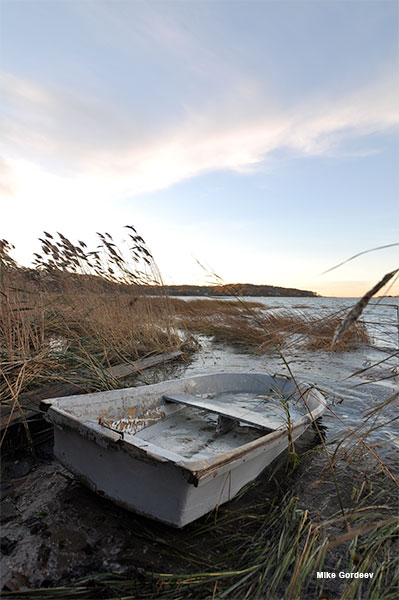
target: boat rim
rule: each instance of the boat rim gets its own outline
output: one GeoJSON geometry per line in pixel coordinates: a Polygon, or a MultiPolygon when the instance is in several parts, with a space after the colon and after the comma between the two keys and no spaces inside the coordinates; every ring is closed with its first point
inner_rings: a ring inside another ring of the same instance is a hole
{"type": "MultiPolygon", "coordinates": [[[[238,447],[214,457],[198,460],[183,457],[149,442],[145,441],[134,435],[123,436],[119,433],[105,428],[97,424],[84,422],[81,418],[62,408],[58,403],[66,398],[55,398],[42,401],[41,407],[48,414],[47,418],[57,426],[76,430],[85,437],[92,439],[100,445],[112,446],[133,456],[158,463],[169,463],[183,470],[188,481],[198,485],[200,481],[206,480],[230,468],[233,462],[244,462],[264,451],[267,446],[279,443],[280,439],[294,437],[301,428],[305,428],[320,417],[326,409],[327,403],[322,394],[313,386],[283,375],[270,375],[266,373],[231,372],[229,373],[212,373],[189,377],[178,380],[170,380],[147,386],[138,386],[134,388],[125,388],[103,392],[96,392],[90,395],[115,392],[142,388],[148,392],[150,387],[167,385],[169,383],[180,383],[209,376],[219,375],[227,377],[231,375],[278,377],[294,383],[297,392],[303,400],[308,413],[291,424],[286,423],[280,427],[238,447]],[[310,395],[316,403],[316,407],[311,410],[307,404],[310,395]]],[[[82,395],[68,396],[69,401],[76,399],[82,400],[82,395]]]]}

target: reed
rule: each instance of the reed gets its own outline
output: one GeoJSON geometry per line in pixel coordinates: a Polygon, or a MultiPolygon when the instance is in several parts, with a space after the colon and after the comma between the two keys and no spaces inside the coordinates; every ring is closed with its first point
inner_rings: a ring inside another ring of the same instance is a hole
{"type": "Polygon", "coordinates": [[[396,275],[399,273],[399,269],[397,269],[392,272],[388,273],[360,299],[348,313],[336,329],[331,344],[332,350],[338,342],[354,325],[373,296],[383,287],[396,275]]]}
{"type": "MultiPolygon", "coordinates": [[[[200,334],[255,352],[278,350],[298,342],[312,350],[328,350],[340,319],[337,315],[322,319],[307,316],[297,311],[267,311],[262,303],[238,300],[183,300],[162,295],[154,297],[147,292],[163,282],[149,249],[133,227],[127,228],[130,245],[127,254],[120,250],[109,233],[98,234],[99,245],[91,251],[83,241],[74,244],[61,233],[55,235],[45,232],[41,241],[41,251],[35,255],[35,269],[24,269],[9,256],[13,246],[3,239],[0,244],[0,394],[3,404],[11,406],[10,419],[16,412],[23,416],[24,408],[18,400],[21,395],[51,382],[63,381],[77,384],[88,390],[110,389],[121,384],[107,374],[106,369],[116,363],[127,362],[155,353],[167,352],[182,348],[195,349],[197,340],[190,334],[200,334]]],[[[341,337],[334,349],[338,351],[349,350],[369,341],[364,325],[356,321],[341,337]]]]}
{"type": "MultiPolygon", "coordinates": [[[[162,555],[162,562],[174,566],[173,571],[159,571],[142,567],[127,568],[124,572],[102,572],[88,575],[68,584],[27,590],[3,591],[3,598],[122,598],[171,600],[200,598],[282,600],[311,600],[323,597],[333,597],[342,600],[371,599],[392,600],[396,597],[397,583],[395,576],[399,568],[399,560],[395,545],[398,532],[398,520],[387,504],[387,490],[374,488],[367,482],[360,490],[354,482],[352,492],[352,503],[346,515],[351,527],[349,532],[342,532],[343,518],[338,514],[332,514],[329,519],[320,520],[315,512],[302,507],[299,498],[283,489],[280,496],[271,501],[264,496],[264,481],[253,483],[251,503],[244,502],[237,508],[222,507],[217,516],[204,519],[179,532],[167,531],[160,525],[143,523],[140,529],[132,527],[132,540],[136,535],[162,555]],[[373,579],[343,579],[334,582],[333,592],[329,581],[317,579],[317,571],[338,571],[374,572],[373,579]]],[[[292,481],[292,476],[284,482],[280,482],[285,490],[292,481]]],[[[134,562],[141,560],[135,549],[134,562]]],[[[131,556],[126,549],[126,561],[131,556]]]]}
{"type": "Polygon", "coordinates": [[[151,354],[172,351],[188,345],[183,333],[174,323],[169,299],[163,295],[155,301],[143,293],[146,286],[161,282],[156,265],[142,238],[129,228],[130,250],[130,262],[119,250],[109,234],[99,234],[100,246],[94,251],[89,251],[83,241],[74,246],[64,235],[53,236],[47,232],[42,240],[42,252],[36,255],[36,269],[28,269],[18,266],[10,255],[11,245],[3,239],[0,245],[0,393],[2,403],[11,406],[12,414],[17,411],[23,415],[23,409],[18,400],[23,393],[39,388],[48,383],[60,381],[80,384],[88,390],[108,389],[122,384],[105,373],[108,367],[118,363],[132,361],[151,354]]]}
{"type": "MultiPolygon", "coordinates": [[[[123,549],[125,561],[134,565],[115,572],[98,572],[97,566],[86,576],[35,589],[3,590],[3,598],[124,598],[145,599],[310,600],[333,597],[342,600],[392,600],[396,598],[399,563],[397,548],[398,521],[395,515],[396,490],[394,476],[368,438],[391,398],[364,415],[364,422],[355,432],[347,426],[341,439],[332,446],[322,442],[322,429],[319,425],[312,449],[299,454],[299,460],[288,468],[285,455],[281,463],[272,465],[263,477],[250,484],[251,494],[241,493],[235,501],[177,532],[131,515],[124,515],[124,526],[131,529],[130,546],[123,549]],[[375,572],[372,580],[342,580],[335,589],[316,577],[317,571],[343,571],[375,572]],[[169,568],[154,567],[141,549],[146,544],[169,568]],[[329,511],[320,510],[313,497],[329,498],[329,511]],[[359,464],[365,465],[359,476],[359,464]]],[[[105,375],[105,368],[117,362],[134,359],[150,353],[180,348],[186,342],[182,332],[199,333],[258,352],[278,350],[298,342],[314,351],[329,349],[341,315],[321,319],[290,311],[267,312],[261,303],[202,300],[185,301],[164,296],[152,297],[145,294],[147,282],[161,281],[150,252],[132,229],[133,266],[116,247],[109,233],[99,237],[101,249],[90,253],[82,242],[74,245],[63,236],[44,235],[35,271],[22,269],[9,257],[10,245],[2,242],[0,311],[2,399],[23,413],[19,400],[21,393],[51,381],[85,382],[92,390],[119,385],[105,375]]],[[[344,351],[369,341],[363,324],[355,320],[337,343],[335,350],[344,351]]]]}
{"type": "MultiPolygon", "coordinates": [[[[262,352],[275,348],[283,348],[293,343],[299,343],[310,350],[330,350],[334,334],[341,321],[340,316],[335,314],[323,317],[310,316],[294,310],[280,310],[275,312],[265,311],[265,305],[240,299],[240,302],[211,300],[173,300],[172,306],[179,321],[187,330],[205,335],[212,336],[215,340],[228,342],[234,345],[246,346],[257,352],[262,352]]],[[[334,346],[334,351],[347,351],[370,342],[364,323],[355,322],[347,329],[334,346]]]]}

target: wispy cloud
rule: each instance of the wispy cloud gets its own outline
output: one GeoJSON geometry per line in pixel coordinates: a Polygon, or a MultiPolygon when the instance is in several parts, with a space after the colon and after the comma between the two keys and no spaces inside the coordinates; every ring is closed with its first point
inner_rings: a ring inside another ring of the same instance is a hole
{"type": "MultiPolygon", "coordinates": [[[[178,122],[171,123],[166,120],[143,127],[133,115],[93,98],[72,92],[53,88],[7,75],[2,82],[6,104],[6,120],[2,127],[4,160],[16,170],[20,164],[39,165],[42,174],[48,172],[55,176],[68,173],[74,177],[77,185],[107,194],[131,196],[166,188],[184,180],[207,172],[225,170],[242,172],[258,168],[276,149],[287,148],[304,155],[324,155],[347,139],[364,134],[391,130],[399,126],[399,107],[398,96],[391,77],[341,98],[316,98],[287,111],[280,111],[258,97],[258,91],[244,91],[258,108],[254,114],[246,110],[246,103],[229,102],[226,98],[219,98],[213,106],[207,105],[205,109],[191,107],[184,112],[178,122]]],[[[24,177],[23,173],[13,172],[16,181],[24,177]]]]}
{"type": "Polygon", "coordinates": [[[10,166],[4,159],[0,157],[0,196],[4,194],[4,197],[13,197],[15,194],[15,183],[13,179],[12,170],[10,166]]]}

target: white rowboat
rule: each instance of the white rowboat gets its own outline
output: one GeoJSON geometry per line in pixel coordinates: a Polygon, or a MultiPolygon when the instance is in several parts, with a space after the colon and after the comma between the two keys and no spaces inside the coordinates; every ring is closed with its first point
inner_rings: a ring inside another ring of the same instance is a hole
{"type": "Polygon", "coordinates": [[[58,460],[91,489],[130,510],[178,527],[182,527],[233,498],[245,484],[257,477],[269,463],[288,447],[290,441],[297,439],[311,423],[322,415],[326,407],[324,397],[315,389],[281,376],[271,376],[264,373],[220,373],[193,377],[145,386],[46,400],[41,404],[47,412],[45,417],[55,425],[54,453],[58,460]]]}

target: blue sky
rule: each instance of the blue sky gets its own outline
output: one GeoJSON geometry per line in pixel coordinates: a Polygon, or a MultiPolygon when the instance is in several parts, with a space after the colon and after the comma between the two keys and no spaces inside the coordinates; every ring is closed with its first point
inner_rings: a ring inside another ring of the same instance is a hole
{"type": "Polygon", "coordinates": [[[1,0],[2,125],[0,166],[3,213],[0,235],[16,245],[15,258],[28,265],[42,231],[61,231],[72,239],[92,240],[95,231],[108,231],[123,241],[123,225],[134,224],[149,245],[167,283],[204,283],[209,280],[196,259],[228,282],[251,282],[311,289],[327,295],[360,295],[399,263],[399,246],[368,254],[326,275],[320,273],[352,255],[374,247],[399,242],[398,161],[398,3],[389,1],[232,1],[69,1],[1,0]]]}

